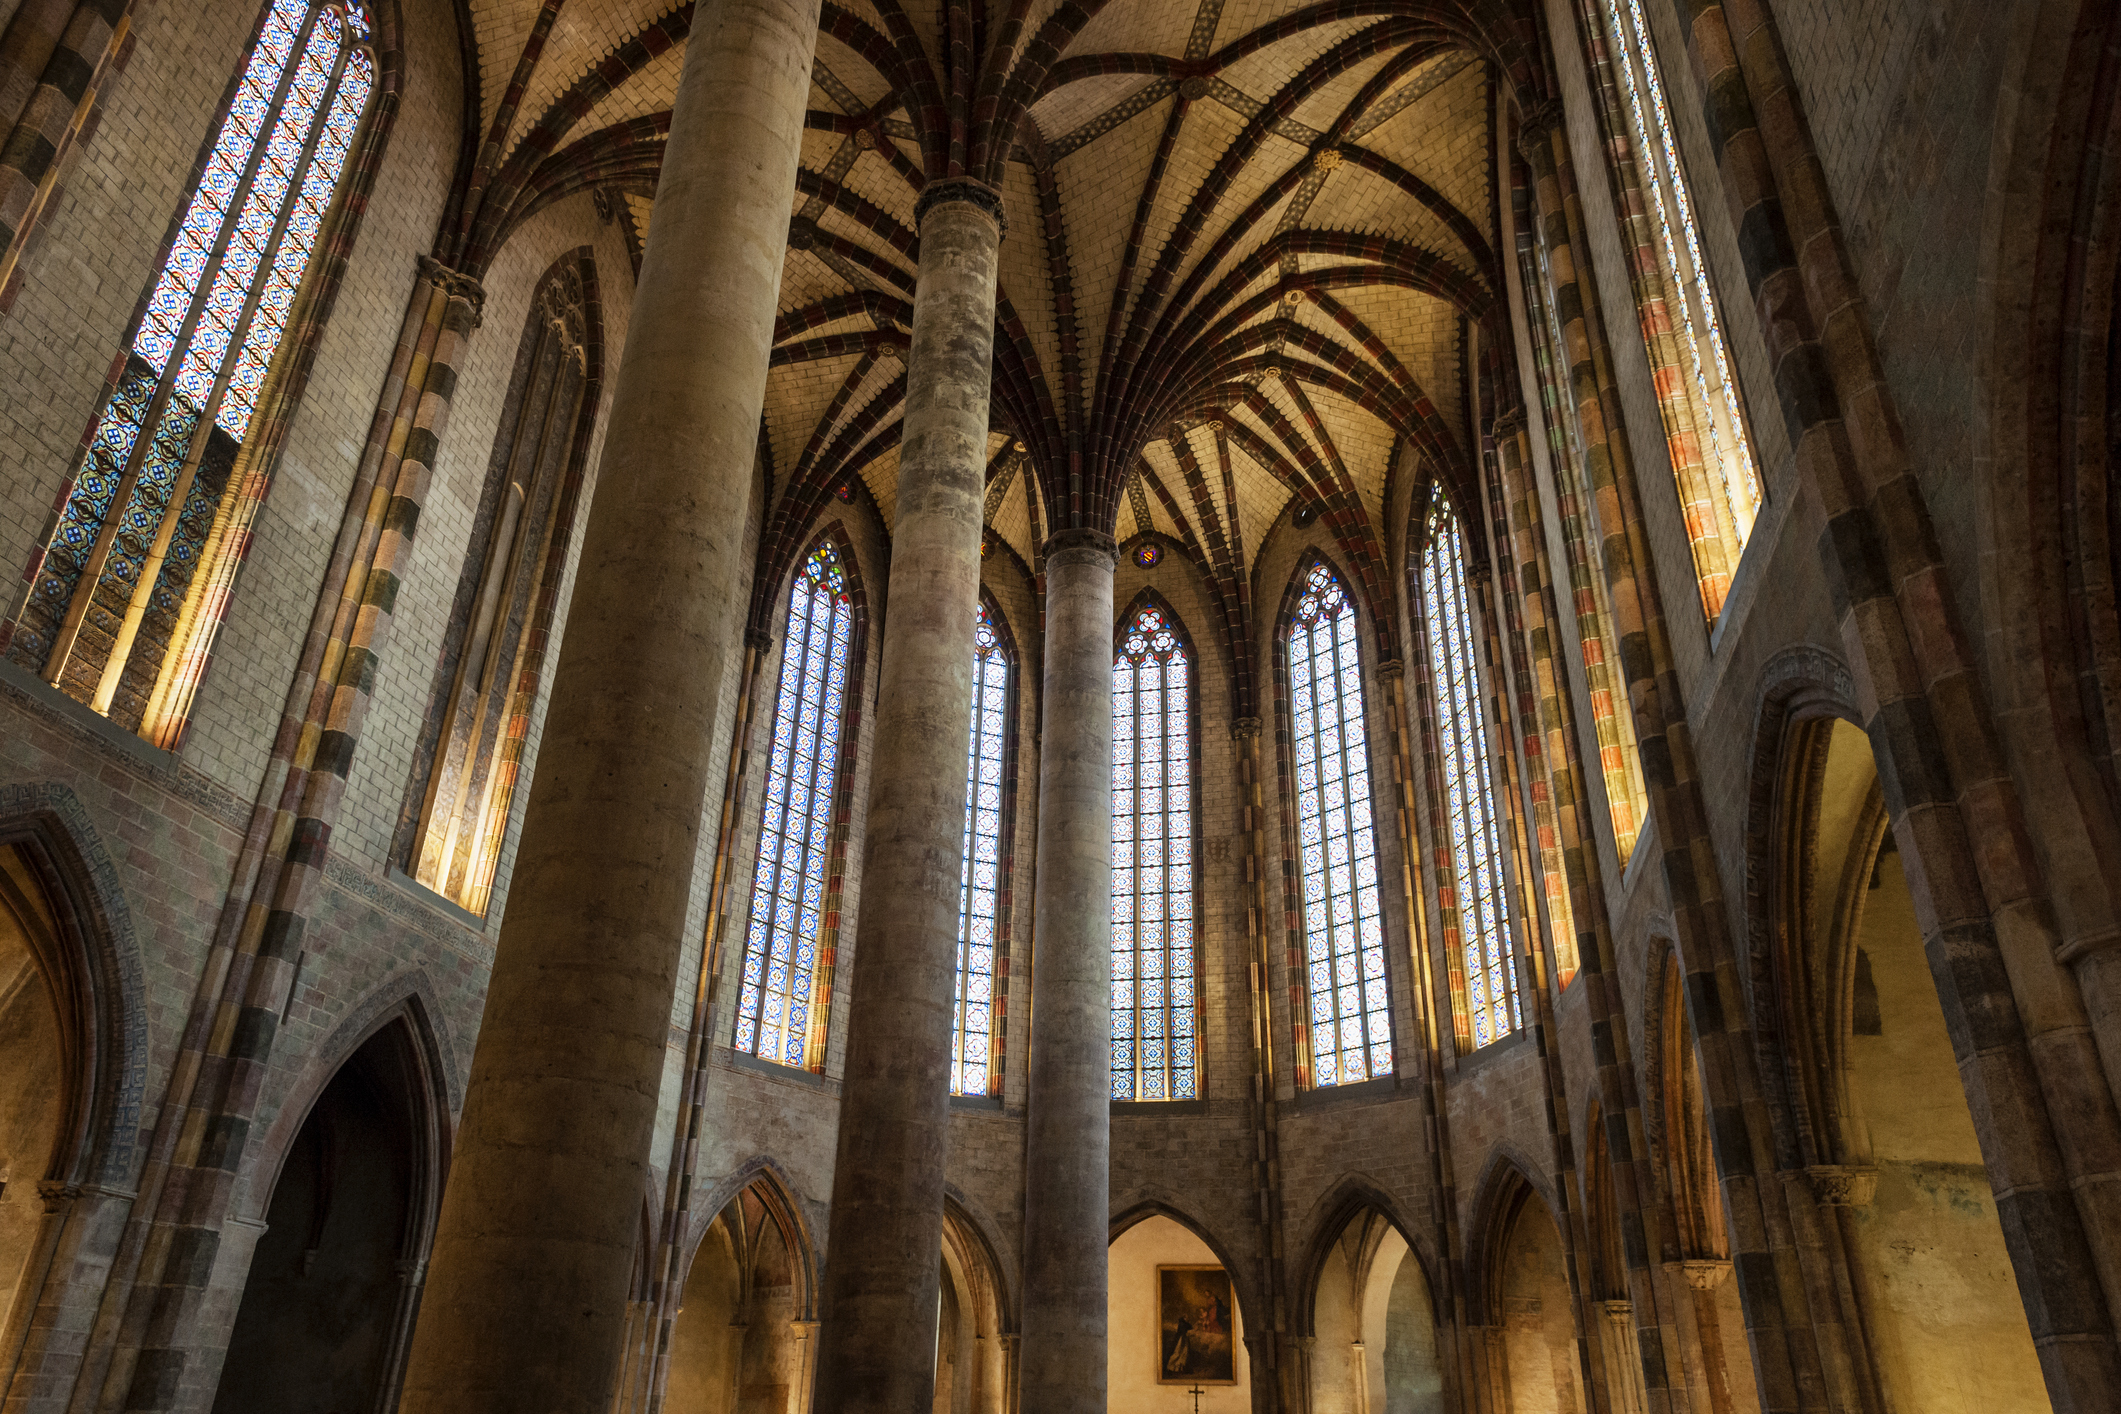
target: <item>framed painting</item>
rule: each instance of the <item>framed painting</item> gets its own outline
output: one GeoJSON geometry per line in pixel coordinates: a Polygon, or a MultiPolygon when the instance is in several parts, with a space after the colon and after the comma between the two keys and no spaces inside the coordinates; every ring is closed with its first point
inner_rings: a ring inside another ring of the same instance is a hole
{"type": "Polygon", "coordinates": [[[1237,1385],[1235,1356],[1234,1307],[1231,1278],[1223,1267],[1211,1265],[1177,1265],[1157,1267],[1157,1381],[1161,1384],[1237,1385]]]}

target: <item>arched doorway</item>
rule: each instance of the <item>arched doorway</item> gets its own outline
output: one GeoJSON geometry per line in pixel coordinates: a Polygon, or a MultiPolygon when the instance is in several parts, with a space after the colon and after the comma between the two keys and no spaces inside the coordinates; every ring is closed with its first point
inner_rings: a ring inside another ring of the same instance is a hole
{"type": "Polygon", "coordinates": [[[63,929],[42,886],[18,848],[0,846],[0,1279],[10,1362],[37,1297],[50,1259],[53,1234],[45,1198],[62,1179],[81,1119],[82,1039],[71,1008],[59,1002],[70,991],[59,944],[63,929]]]}
{"type": "Polygon", "coordinates": [[[1793,1197],[1797,1215],[1839,1272],[1840,1317],[1859,1367],[1883,1408],[1974,1414],[2044,1414],[2050,1407],[1868,739],[1860,729],[1836,717],[1794,723],[1786,736],[1776,847],[1775,992],[1790,1111],[1782,1117],[1802,1165],[1793,1197]]]}
{"type": "Polygon", "coordinates": [[[673,1414],[802,1414],[809,1402],[813,1331],[811,1266],[803,1233],[779,1191],[762,1179],[746,1185],[716,1216],[695,1252],[674,1326],[663,1407],[673,1414]]]}
{"type": "Polygon", "coordinates": [[[1244,1345],[1245,1323],[1234,1286],[1214,1249],[1193,1228],[1160,1213],[1153,1213],[1126,1227],[1109,1246],[1107,1408],[1115,1414],[1191,1404],[1173,1396],[1197,1383],[1204,1391],[1198,1405],[1203,1414],[1248,1414],[1252,1407],[1250,1361],[1244,1345]],[[1184,1346],[1174,1363],[1173,1351],[1184,1346]]]}
{"type": "Polygon", "coordinates": [[[1348,1219],[1319,1262],[1312,1298],[1311,1414],[1443,1414],[1445,1402],[1433,1303],[1426,1275],[1398,1226],[1374,1208],[1365,1207],[1348,1219]]]}
{"type": "Polygon", "coordinates": [[[214,1414],[341,1414],[392,1407],[413,1310],[417,1268],[432,1217],[428,1087],[419,1051],[405,1021],[388,1023],[355,1051],[318,1095],[285,1155],[273,1188],[263,1233],[254,1250],[217,1390],[214,1414]]]}
{"type": "Polygon", "coordinates": [[[1498,1204],[1492,1242],[1487,1297],[1489,1309],[1486,1375],[1494,1394],[1494,1407],[1509,1414],[1582,1414],[1589,1407],[1585,1396],[1574,1305],[1561,1233],[1547,1205],[1521,1177],[1516,1177],[1498,1204]]]}
{"type": "Polygon", "coordinates": [[[1008,1407],[1007,1393],[1013,1372],[1009,1365],[1007,1299],[998,1264],[990,1246],[954,1199],[946,1202],[943,1241],[934,1414],[1002,1414],[1008,1407]]]}

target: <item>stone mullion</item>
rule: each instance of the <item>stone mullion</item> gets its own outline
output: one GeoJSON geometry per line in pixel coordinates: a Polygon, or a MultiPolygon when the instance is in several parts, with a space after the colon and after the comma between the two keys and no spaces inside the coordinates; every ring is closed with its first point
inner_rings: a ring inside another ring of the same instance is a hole
{"type": "Polygon", "coordinates": [[[1746,994],[1727,932],[1727,915],[1660,592],[1656,584],[1629,435],[1623,421],[1593,272],[1582,256],[1589,250],[1565,127],[1558,109],[1528,119],[1525,149],[1535,174],[1540,215],[1604,540],[1603,557],[1650,811],[1655,826],[1712,1114],[1732,1245],[1765,1410],[1780,1411],[1827,1400],[1819,1352],[1808,1339],[1792,1337],[1811,1326],[1797,1245],[1775,1173],[1772,1135],[1746,1019],[1746,994]]]}
{"type": "MultiPolygon", "coordinates": [[[[1625,1233],[1630,1299],[1636,1313],[1650,1312],[1667,1357],[1702,1364],[1702,1353],[1678,1317],[1676,1297],[1659,1266],[1660,1235],[1676,1232],[1676,1219],[1648,1164],[1649,1152],[1623,1000],[1617,990],[1618,969],[1596,841],[1593,800],[1583,788],[1574,703],[1565,666],[1555,655],[1561,632],[1539,492],[1530,475],[1529,432],[1520,418],[1499,440],[1499,464],[1505,485],[1495,524],[1508,527],[1508,543],[1514,547],[1523,639],[1532,656],[1530,683],[1554,788],[1554,821],[1562,843],[1574,911],[1601,1112],[1606,1118],[1607,1159],[1625,1233]]],[[[1667,1363],[1663,1387],[1674,1409],[1685,1403],[1667,1363]]]]}
{"type": "MultiPolygon", "coordinates": [[[[2121,1292],[2121,1189],[2114,1159],[2121,1131],[2084,997],[2033,978],[2054,963],[2057,931],[2024,818],[1909,451],[1834,205],[1771,13],[1748,0],[1731,8],[1698,0],[1682,14],[1734,225],[1738,228],[1801,483],[1817,497],[1827,525],[1818,544],[1845,644],[1858,675],[1894,823],[1930,921],[1924,936],[1966,1087],[1985,1123],[1977,1127],[2050,1392],[2059,1411],[2112,1407],[2121,1391],[2112,1294],[2121,1292]],[[2012,970],[2032,992],[2022,1012],[2012,970]]],[[[2113,999],[2095,967],[2073,971],[2101,1005],[2113,999]]]]}

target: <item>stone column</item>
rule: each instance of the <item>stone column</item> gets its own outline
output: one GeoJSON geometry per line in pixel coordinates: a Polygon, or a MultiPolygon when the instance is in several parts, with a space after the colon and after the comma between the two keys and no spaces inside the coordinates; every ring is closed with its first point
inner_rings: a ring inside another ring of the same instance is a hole
{"type": "Polygon", "coordinates": [[[968,178],[929,182],[916,204],[920,250],[863,862],[851,981],[852,1005],[826,1260],[816,1408],[840,1414],[904,1414],[932,1403],[948,1121],[949,1048],[959,902],[994,316],[1002,212],[999,194],[968,178]]]}
{"type": "Polygon", "coordinates": [[[1049,539],[1045,555],[1046,619],[1031,1022],[1025,1207],[1022,1383],[1025,1414],[1102,1414],[1106,1407],[1109,1210],[1113,580],[1115,560],[1111,539],[1095,531],[1063,530],[1049,539]]]}
{"type": "Polygon", "coordinates": [[[625,1314],[699,834],[716,770],[709,741],[738,652],[740,571],[750,550],[743,537],[819,13],[819,0],[721,0],[695,23],[677,93],[656,205],[551,699],[401,1406],[406,1414],[606,1414],[621,1361],[625,1314]]]}

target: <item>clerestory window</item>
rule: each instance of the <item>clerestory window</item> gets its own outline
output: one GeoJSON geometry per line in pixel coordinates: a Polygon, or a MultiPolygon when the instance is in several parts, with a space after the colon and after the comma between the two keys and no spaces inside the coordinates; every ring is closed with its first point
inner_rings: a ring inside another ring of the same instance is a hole
{"type": "Polygon", "coordinates": [[[1326,563],[1315,560],[1301,572],[1300,591],[1286,629],[1290,723],[1294,772],[1313,1085],[1324,1087],[1390,1076],[1394,1066],[1360,647],[1355,610],[1346,586],[1326,563]]]}
{"type": "Polygon", "coordinates": [[[1420,586],[1428,663],[1434,697],[1435,757],[1440,763],[1447,859],[1439,861],[1440,924],[1459,951],[1457,971],[1462,972],[1462,1015],[1474,1049],[1508,1037],[1520,1024],[1517,981],[1506,915],[1500,821],[1489,766],[1487,721],[1477,669],[1476,632],[1460,525],[1447,497],[1435,490],[1424,528],[1420,586]]]}
{"type": "Polygon", "coordinates": [[[1660,413],[1684,515],[1705,616],[1712,623],[1720,616],[1732,577],[1763,500],[1720,316],[1649,30],[1640,0],[1601,0],[1610,64],[1601,63],[1599,36],[1592,37],[1594,67],[1604,68],[1607,121],[1615,130],[1622,201],[1621,217],[1644,341],[1658,393],[1660,413]]]}
{"type": "Polygon", "coordinates": [[[974,1096],[998,1092],[1004,1012],[1000,960],[1006,955],[1009,783],[1012,660],[998,611],[982,598],[974,628],[972,699],[967,771],[967,799],[952,1036],[951,1093],[974,1096]]]}
{"type": "Polygon", "coordinates": [[[793,577],[779,676],[734,1036],[735,1049],[791,1067],[814,1068],[822,1064],[829,972],[828,900],[837,889],[831,868],[833,849],[845,807],[843,741],[853,706],[861,632],[852,558],[835,539],[826,537],[804,558],[793,577]]]}
{"type": "Polygon", "coordinates": [[[178,744],[266,483],[252,433],[282,346],[376,87],[377,63],[368,13],[357,0],[273,0],[118,371],[116,385],[98,418],[8,646],[9,656],[71,696],[168,749],[178,744]]]}
{"type": "Polygon", "coordinates": [[[1120,1101],[1185,1100],[1199,1096],[1199,1006],[1195,939],[1194,760],[1189,649],[1174,619],[1160,600],[1141,602],[1120,624],[1113,668],[1113,792],[1111,1096],[1120,1101]]]}

